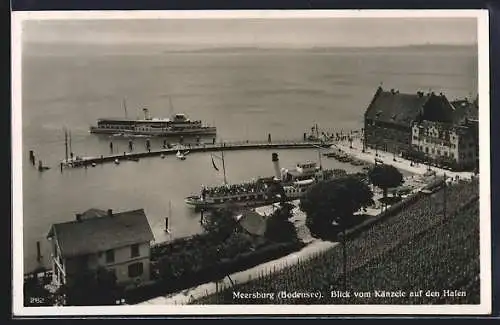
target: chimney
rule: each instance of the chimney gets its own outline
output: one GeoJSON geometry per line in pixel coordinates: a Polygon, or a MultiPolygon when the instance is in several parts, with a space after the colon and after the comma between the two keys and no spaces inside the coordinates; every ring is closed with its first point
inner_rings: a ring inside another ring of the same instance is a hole
{"type": "Polygon", "coordinates": [[[150,119],[149,112],[148,108],[143,108],[144,116],[145,120],[149,120],[150,119]]]}
{"type": "Polygon", "coordinates": [[[278,155],[277,153],[272,153],[272,160],[274,168],[275,173],[275,177],[279,180],[281,180],[281,172],[278,155]]]}
{"type": "Polygon", "coordinates": [[[107,211],[107,215],[108,217],[112,217],[113,216],[113,212],[112,209],[108,209],[107,211]]]}
{"type": "Polygon", "coordinates": [[[76,220],[79,222],[81,222],[82,218],[82,214],[78,213],[76,215],[76,220]]]}

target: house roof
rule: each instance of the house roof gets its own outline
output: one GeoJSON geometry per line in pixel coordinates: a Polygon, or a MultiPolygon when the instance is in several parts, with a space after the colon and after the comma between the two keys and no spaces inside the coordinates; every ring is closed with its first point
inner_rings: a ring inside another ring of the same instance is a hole
{"type": "Polygon", "coordinates": [[[266,217],[260,214],[253,210],[245,211],[237,217],[237,220],[241,226],[245,230],[252,235],[263,236],[266,230],[266,217]]]}
{"type": "Polygon", "coordinates": [[[462,125],[455,124],[451,123],[447,123],[430,121],[425,121],[425,120],[415,124],[415,125],[422,128],[427,129],[431,127],[435,127],[439,130],[449,132],[455,132],[460,135],[466,134],[470,129],[469,127],[462,125]]]}
{"type": "Polygon", "coordinates": [[[478,119],[479,114],[478,107],[478,100],[471,101],[467,99],[461,100],[455,100],[451,102],[452,106],[455,108],[454,113],[454,120],[457,124],[463,122],[466,118],[471,119],[478,119]]]}
{"type": "Polygon", "coordinates": [[[48,237],[55,237],[60,247],[63,257],[69,257],[89,254],[125,246],[137,243],[149,242],[154,239],[148,220],[143,209],[115,213],[110,216],[106,214],[88,218],[57,224],[53,224],[49,232],[48,237]]]}
{"type": "Polygon", "coordinates": [[[81,214],[82,219],[88,219],[98,217],[106,216],[107,214],[107,212],[103,210],[94,208],[92,208],[85,211],[85,212],[81,214]]]}
{"type": "Polygon", "coordinates": [[[434,94],[426,94],[419,92],[414,94],[402,93],[393,90],[389,91],[384,91],[380,86],[365,113],[365,118],[385,122],[407,126],[411,126],[412,121],[416,120],[425,105],[434,94]]]}

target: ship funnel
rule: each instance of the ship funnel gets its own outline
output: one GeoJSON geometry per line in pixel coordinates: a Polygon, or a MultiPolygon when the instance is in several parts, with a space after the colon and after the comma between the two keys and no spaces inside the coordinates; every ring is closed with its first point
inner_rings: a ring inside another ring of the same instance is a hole
{"type": "Polygon", "coordinates": [[[277,153],[272,153],[272,160],[274,168],[275,173],[275,177],[280,180],[281,180],[281,172],[278,155],[277,153]]]}
{"type": "Polygon", "coordinates": [[[143,108],[144,116],[145,120],[149,120],[150,118],[149,114],[149,110],[147,108],[143,108]]]}

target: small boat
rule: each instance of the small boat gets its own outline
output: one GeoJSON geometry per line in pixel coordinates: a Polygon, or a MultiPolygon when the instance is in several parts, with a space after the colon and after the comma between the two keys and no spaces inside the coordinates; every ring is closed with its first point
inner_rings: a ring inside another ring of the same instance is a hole
{"type": "Polygon", "coordinates": [[[93,167],[97,166],[96,165],[96,163],[94,162],[90,165],[93,167]]]}
{"type": "Polygon", "coordinates": [[[181,150],[177,151],[176,156],[177,158],[181,160],[185,160],[186,158],[186,156],[182,153],[179,151],[181,150]]]}
{"type": "Polygon", "coordinates": [[[117,164],[119,164],[120,163],[119,159],[115,159],[114,163],[117,164]]]}
{"type": "Polygon", "coordinates": [[[163,153],[160,155],[161,159],[164,159],[165,157],[165,155],[163,153]]]}
{"type": "Polygon", "coordinates": [[[137,161],[135,162],[139,161],[139,158],[138,157],[128,157],[130,158],[126,158],[131,161],[137,161]]]}

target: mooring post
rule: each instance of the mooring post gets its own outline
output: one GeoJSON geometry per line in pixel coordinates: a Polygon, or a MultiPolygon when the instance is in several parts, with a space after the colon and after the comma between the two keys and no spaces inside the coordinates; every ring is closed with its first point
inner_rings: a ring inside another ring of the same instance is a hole
{"type": "Polygon", "coordinates": [[[34,152],[35,151],[31,150],[29,152],[29,158],[33,166],[35,165],[35,159],[34,152]]]}
{"type": "Polygon", "coordinates": [[[39,160],[38,169],[40,171],[44,170],[43,169],[43,165],[41,160],[39,160]]]}
{"type": "Polygon", "coordinates": [[[37,262],[40,262],[42,258],[41,251],[40,241],[38,241],[36,242],[37,248],[37,262]]]}
{"type": "Polygon", "coordinates": [[[63,171],[63,164],[64,163],[60,162],[60,168],[61,174],[63,171]]]}

